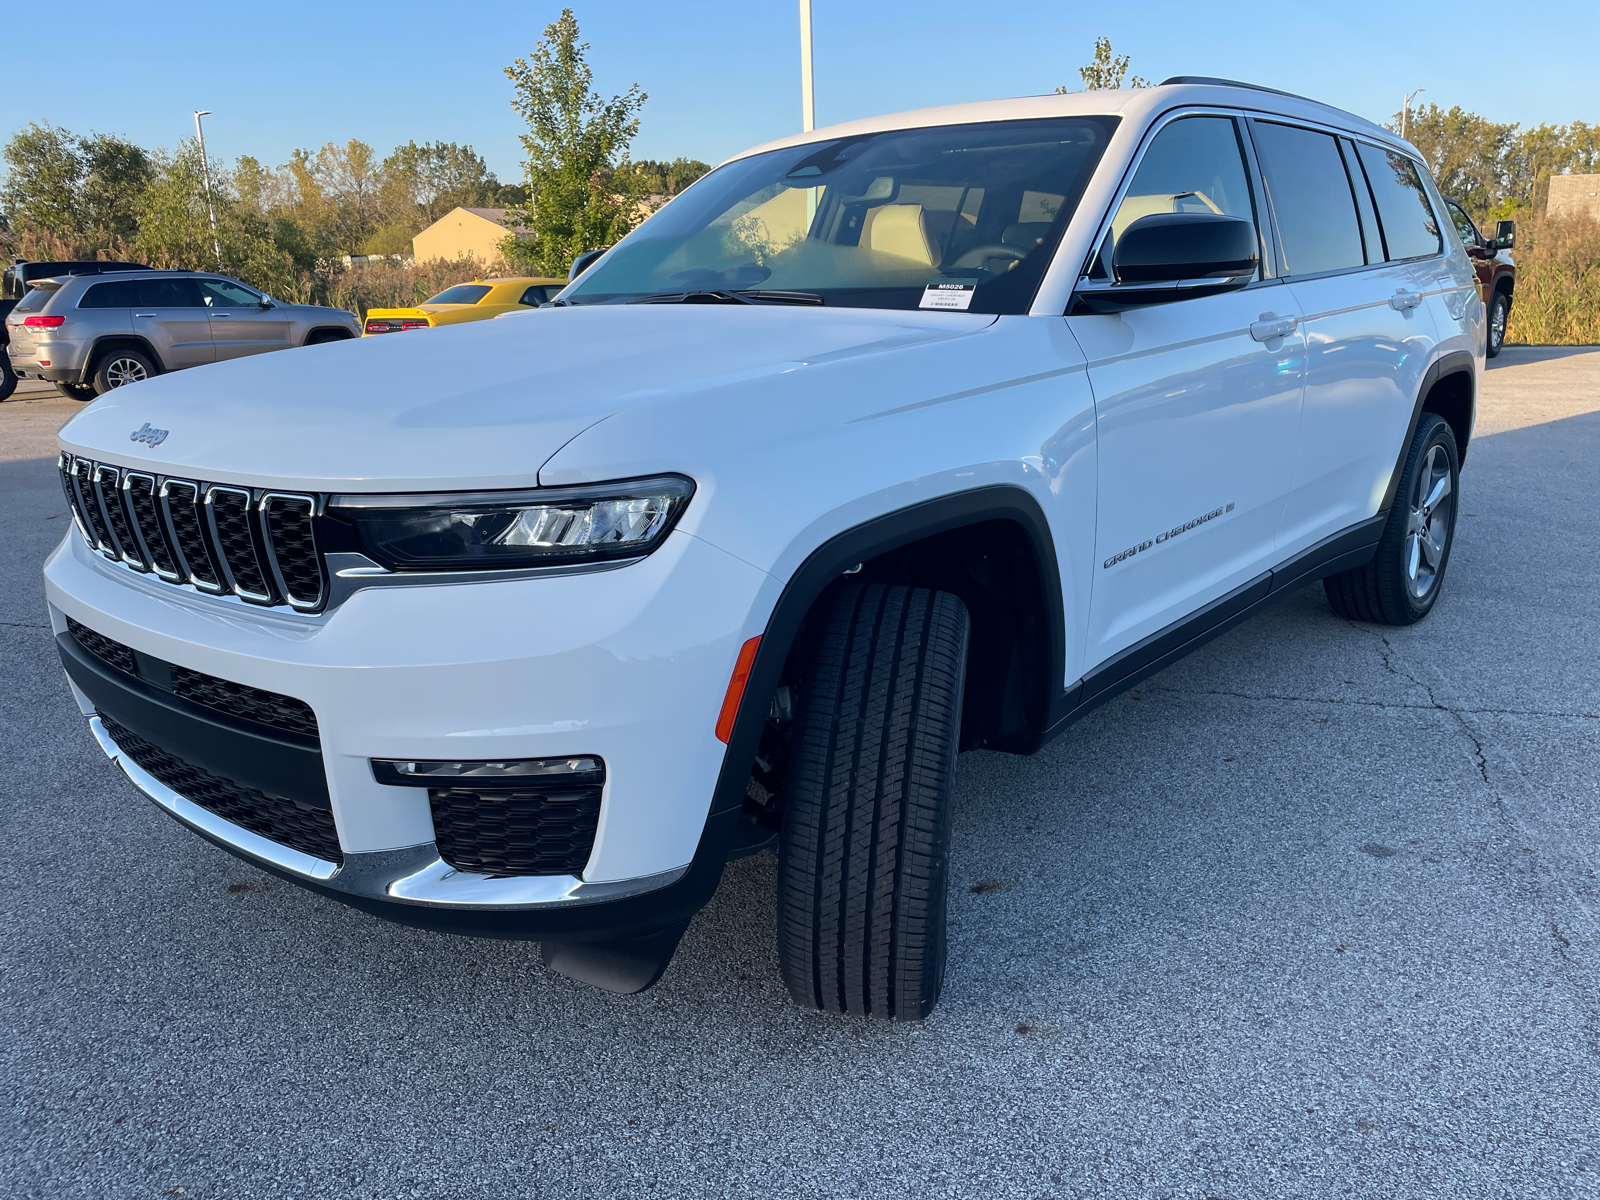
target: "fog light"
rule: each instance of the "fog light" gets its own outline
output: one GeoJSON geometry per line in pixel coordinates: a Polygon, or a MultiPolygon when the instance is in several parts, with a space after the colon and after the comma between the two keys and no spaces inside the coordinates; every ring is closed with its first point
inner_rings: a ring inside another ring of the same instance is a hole
{"type": "Polygon", "coordinates": [[[473,788],[496,787],[522,787],[532,784],[601,782],[604,778],[604,762],[596,756],[581,755],[558,758],[487,761],[444,761],[370,760],[374,776],[380,784],[437,788],[468,786],[473,788]]]}

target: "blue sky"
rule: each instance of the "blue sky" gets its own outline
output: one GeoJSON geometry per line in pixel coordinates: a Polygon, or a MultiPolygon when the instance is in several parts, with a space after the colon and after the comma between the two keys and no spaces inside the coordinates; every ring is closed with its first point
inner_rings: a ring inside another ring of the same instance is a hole
{"type": "MultiPolygon", "coordinates": [[[[1381,121],[1397,110],[1402,92],[1424,86],[1423,101],[1462,105],[1499,121],[1600,122],[1600,78],[1592,58],[1600,33],[1600,4],[1593,0],[1409,4],[1395,0],[1222,5],[1163,0],[1097,5],[1037,0],[814,0],[818,124],[927,105],[1048,92],[1060,83],[1074,86],[1099,34],[1130,55],[1134,72],[1159,80],[1173,74],[1217,74],[1300,92],[1381,121]]],[[[234,4],[79,0],[69,7],[36,12],[11,30],[8,79],[30,81],[0,94],[0,138],[31,120],[122,134],[148,146],[173,145],[192,129],[191,110],[206,107],[208,147],[225,160],[247,153],[277,165],[295,148],[358,137],[385,151],[406,139],[469,141],[506,183],[520,178],[521,154],[503,66],[531,49],[561,4],[384,0],[345,4],[284,0],[234,4]]],[[[647,3],[574,0],[600,90],[608,95],[638,81],[650,95],[634,156],[719,158],[799,128],[797,0],[673,0],[647,3]]]]}

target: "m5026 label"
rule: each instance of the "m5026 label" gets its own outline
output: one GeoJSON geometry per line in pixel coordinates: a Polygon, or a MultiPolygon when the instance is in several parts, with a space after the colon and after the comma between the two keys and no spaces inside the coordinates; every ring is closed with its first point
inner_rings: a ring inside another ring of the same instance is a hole
{"type": "Polygon", "coordinates": [[[1156,535],[1151,539],[1142,542],[1104,560],[1102,566],[1106,569],[1224,515],[1234,510],[1236,503],[1230,502],[1203,515],[1156,535]]]}

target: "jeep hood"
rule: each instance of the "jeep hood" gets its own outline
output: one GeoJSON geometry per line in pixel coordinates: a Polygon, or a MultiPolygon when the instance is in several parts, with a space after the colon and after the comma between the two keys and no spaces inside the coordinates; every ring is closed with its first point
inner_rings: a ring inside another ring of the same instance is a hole
{"type": "Polygon", "coordinates": [[[63,428],[58,440],[69,451],[143,469],[248,485],[328,491],[439,490],[535,486],[541,465],[582,430],[623,410],[699,391],[737,387],[758,393],[762,379],[805,365],[939,342],[988,328],[996,318],[977,314],[719,305],[631,305],[544,309],[481,322],[300,348],[177,372],[116,390],[95,401],[63,428]]]}

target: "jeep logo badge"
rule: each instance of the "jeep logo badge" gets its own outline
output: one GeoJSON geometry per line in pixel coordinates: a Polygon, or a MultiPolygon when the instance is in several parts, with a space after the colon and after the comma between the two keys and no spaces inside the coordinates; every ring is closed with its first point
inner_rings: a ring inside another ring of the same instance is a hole
{"type": "Polygon", "coordinates": [[[169,430],[152,428],[147,421],[141,428],[130,434],[130,441],[137,442],[144,442],[153,447],[158,446],[167,438],[169,430]]]}

